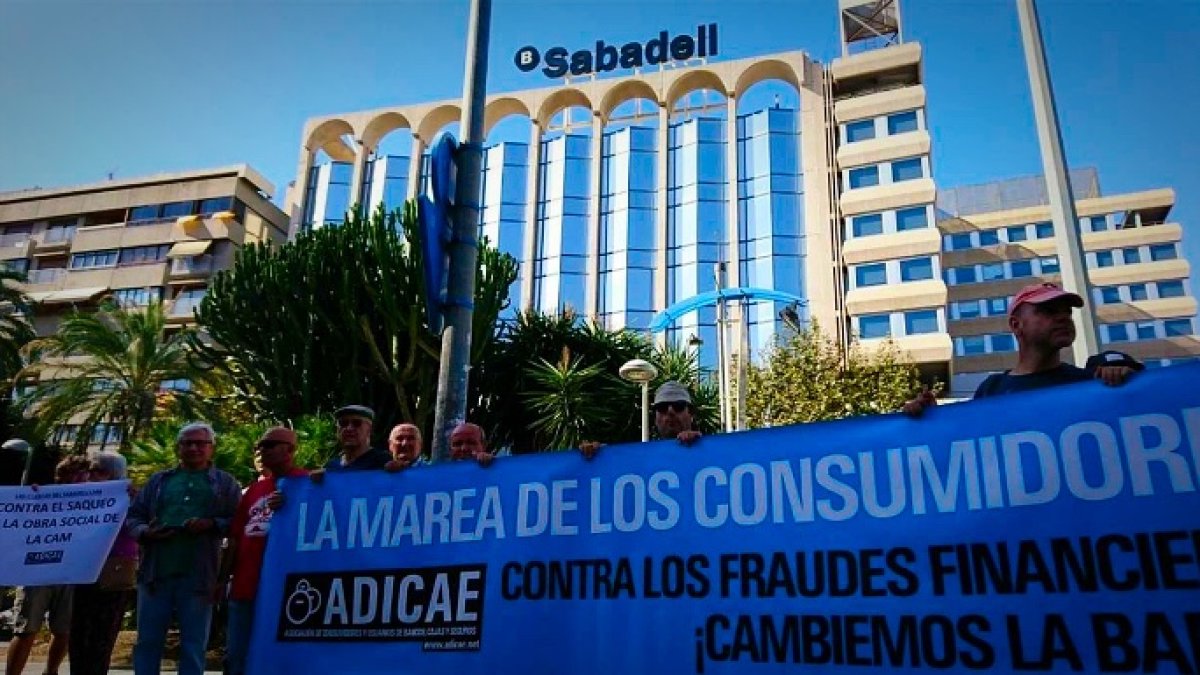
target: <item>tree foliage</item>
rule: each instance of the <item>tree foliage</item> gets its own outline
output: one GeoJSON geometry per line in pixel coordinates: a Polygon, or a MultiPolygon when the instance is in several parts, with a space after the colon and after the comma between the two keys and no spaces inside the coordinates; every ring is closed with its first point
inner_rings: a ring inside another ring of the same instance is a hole
{"type": "MultiPolygon", "coordinates": [[[[259,419],[288,419],[330,410],[350,402],[371,405],[376,411],[376,430],[384,433],[394,422],[411,421],[428,430],[432,422],[441,339],[430,332],[425,315],[423,263],[416,241],[416,209],[413,203],[390,214],[380,208],[367,218],[352,212],[342,225],[312,230],[279,248],[257,245],[242,248],[232,269],[215,276],[196,316],[208,336],[195,347],[231,379],[235,398],[259,419]]],[[[472,362],[489,349],[497,316],[507,302],[507,290],[516,277],[516,260],[484,243],[480,246],[474,311],[472,362]]]]}
{"type": "Polygon", "coordinates": [[[6,439],[12,437],[14,431],[22,426],[20,412],[13,404],[12,394],[14,381],[23,366],[22,348],[36,336],[27,318],[31,315],[29,300],[18,285],[27,281],[23,273],[0,266],[0,434],[6,439]]]}
{"type": "Polygon", "coordinates": [[[716,431],[718,413],[716,388],[701,376],[694,355],[678,347],[656,348],[647,337],[629,330],[609,331],[597,325],[581,321],[572,311],[556,315],[524,313],[505,327],[472,376],[474,406],[470,417],[484,426],[494,447],[509,446],[515,454],[576,447],[581,441],[592,440],[610,443],[633,441],[640,439],[640,387],[621,380],[617,372],[622,364],[634,358],[646,359],[657,366],[660,372],[652,387],[671,379],[685,383],[692,390],[702,431],[716,431]]]}
{"type": "Polygon", "coordinates": [[[762,364],[750,367],[747,391],[747,418],[750,428],[767,427],[897,411],[920,387],[918,370],[890,340],[867,348],[855,340],[846,351],[815,324],[781,341],[769,350],[762,364]]]}
{"type": "Polygon", "coordinates": [[[120,448],[125,449],[146,430],[154,418],[178,406],[190,411],[201,409],[203,403],[193,390],[160,393],[160,383],[177,379],[202,384],[208,376],[206,367],[195,359],[187,347],[191,331],[187,328],[167,336],[165,312],[160,302],[141,309],[126,309],[107,301],[94,312],[74,312],[66,317],[55,334],[29,342],[25,351],[30,364],[20,376],[38,380],[38,384],[21,401],[27,416],[37,420],[41,437],[74,418],[82,420],[70,444],[79,452],[86,448],[98,423],[114,424],[120,430],[120,448]]]}

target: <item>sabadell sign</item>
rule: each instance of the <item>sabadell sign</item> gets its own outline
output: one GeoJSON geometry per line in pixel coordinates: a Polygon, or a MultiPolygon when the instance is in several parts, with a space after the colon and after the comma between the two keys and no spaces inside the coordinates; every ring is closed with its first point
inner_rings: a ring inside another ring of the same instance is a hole
{"type": "Polygon", "coordinates": [[[715,22],[696,27],[695,35],[683,34],[672,37],[667,31],[660,31],[658,36],[644,43],[630,42],[620,46],[608,44],[602,40],[596,42],[594,50],[580,50],[572,52],[561,46],[549,48],[543,54],[534,46],[526,46],[516,52],[514,62],[520,70],[527,72],[537,69],[540,65],[544,75],[549,78],[558,78],[568,75],[576,76],[660,64],[672,61],[685,61],[692,58],[714,56],[718,53],[718,31],[715,22]]]}

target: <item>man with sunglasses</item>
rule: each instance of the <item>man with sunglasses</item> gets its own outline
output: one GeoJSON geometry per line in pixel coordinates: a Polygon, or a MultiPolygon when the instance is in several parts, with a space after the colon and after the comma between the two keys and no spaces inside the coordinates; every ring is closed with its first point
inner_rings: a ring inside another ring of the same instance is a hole
{"type": "MultiPolygon", "coordinates": [[[[1144,369],[1144,365],[1124,353],[1110,350],[1091,357],[1083,368],[1062,362],[1061,351],[1072,344],[1077,336],[1072,311],[1085,305],[1082,297],[1050,282],[1026,286],[1012,298],[1008,312],[1008,325],[1018,344],[1018,361],[1013,369],[988,376],[978,387],[974,395],[975,399],[1010,394],[1100,378],[1108,386],[1122,385],[1133,373],[1144,369]]],[[[936,398],[927,390],[914,399],[907,402],[902,410],[912,416],[919,416],[925,408],[936,403],[936,398]]]]}
{"type": "Polygon", "coordinates": [[[336,422],[339,453],[326,464],[325,471],[347,471],[383,469],[392,458],[388,451],[380,448],[374,448],[370,446],[374,416],[374,412],[371,408],[361,405],[347,405],[337,410],[334,414],[336,422]]]}
{"type": "MultiPolygon", "coordinates": [[[[690,394],[686,387],[677,381],[666,381],[657,388],[652,407],[655,417],[655,428],[659,439],[674,439],[688,447],[701,437],[701,433],[697,430],[694,415],[695,411],[690,394]]],[[[595,441],[585,441],[578,447],[585,460],[591,460],[604,444],[595,441]]]]}
{"type": "Polygon", "coordinates": [[[253,453],[264,469],[263,477],[250,485],[240,501],[230,527],[227,551],[222,561],[221,588],[232,577],[229,593],[227,643],[225,666],[225,675],[242,675],[245,671],[245,662],[250,642],[255,602],[271,519],[278,504],[273,498],[277,479],[304,476],[308,473],[294,465],[297,437],[293,430],[277,426],[267,430],[256,443],[253,453]]]}

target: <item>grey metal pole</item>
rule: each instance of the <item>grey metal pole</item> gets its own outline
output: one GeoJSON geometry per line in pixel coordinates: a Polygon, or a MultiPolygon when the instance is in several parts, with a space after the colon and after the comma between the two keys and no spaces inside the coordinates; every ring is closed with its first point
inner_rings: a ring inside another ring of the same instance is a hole
{"type": "Polygon", "coordinates": [[[649,381],[643,381],[641,384],[641,394],[642,398],[641,405],[641,415],[642,419],[641,432],[641,439],[643,443],[649,441],[649,381]]]}
{"type": "Polygon", "coordinates": [[[462,104],[461,132],[465,135],[457,155],[456,202],[454,209],[454,237],[449,247],[448,305],[445,309],[445,326],[442,339],[432,456],[435,461],[443,461],[449,458],[448,436],[456,425],[465,420],[477,252],[477,233],[480,220],[482,184],[483,130],[491,8],[491,0],[471,0],[462,104]]]}
{"type": "Polygon", "coordinates": [[[739,327],[741,340],[738,368],[737,415],[737,430],[744,430],[748,428],[746,411],[748,380],[748,371],[750,359],[750,339],[749,335],[750,325],[748,313],[749,307],[749,300],[742,300],[740,307],[739,327]]]}
{"type": "MultiPolygon", "coordinates": [[[[721,420],[722,429],[727,433],[732,431],[730,404],[730,393],[727,351],[726,318],[725,300],[718,296],[716,307],[718,362],[718,378],[721,420]]],[[[724,290],[724,262],[714,263],[714,273],[717,291],[724,290]]]]}
{"type": "Polygon", "coordinates": [[[1055,104],[1034,0],[1016,0],[1042,160],[1054,228],[1063,287],[1082,296],[1086,300],[1077,322],[1077,338],[1072,347],[1075,364],[1082,366],[1089,356],[1099,351],[1099,342],[1091,293],[1087,275],[1073,193],[1069,178],[1055,104]]]}

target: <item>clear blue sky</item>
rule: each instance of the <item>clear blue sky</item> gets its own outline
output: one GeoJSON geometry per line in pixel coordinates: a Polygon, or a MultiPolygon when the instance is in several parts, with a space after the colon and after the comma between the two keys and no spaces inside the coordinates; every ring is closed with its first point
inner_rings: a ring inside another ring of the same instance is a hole
{"type": "MultiPolygon", "coordinates": [[[[280,193],[294,176],[302,126],[309,116],[460,96],[468,0],[137,0],[8,0],[0,6],[0,190],[98,181],[114,169],[118,177],[247,162],[269,177],[280,193]]],[[[1200,2],[1155,0],[1039,0],[1069,162],[1075,166],[1097,166],[1105,193],[1170,186],[1178,193],[1173,217],[1191,232],[1185,239],[1195,284],[1200,251],[1200,177],[1196,124],[1200,117],[1200,2]]],[[[901,0],[907,40],[923,43],[937,183],[950,186],[1041,172],[1013,0],[901,0]]],[[[635,0],[495,0],[489,87],[492,92],[547,85],[541,73],[519,73],[511,58],[520,46],[584,48],[598,38],[614,42],[649,39],[660,29],[685,32],[701,22],[718,22],[722,60],[799,48],[824,61],[837,55],[836,0],[635,0]]]]}

